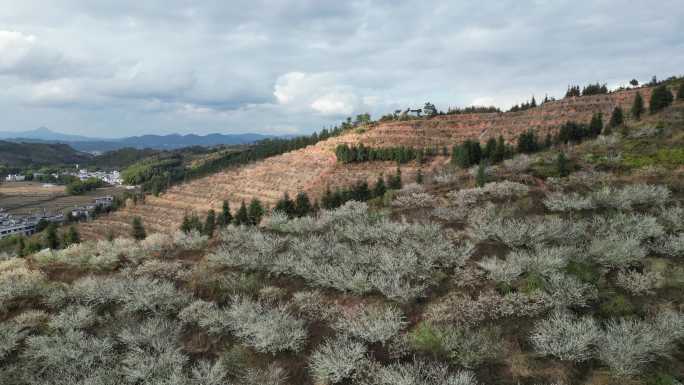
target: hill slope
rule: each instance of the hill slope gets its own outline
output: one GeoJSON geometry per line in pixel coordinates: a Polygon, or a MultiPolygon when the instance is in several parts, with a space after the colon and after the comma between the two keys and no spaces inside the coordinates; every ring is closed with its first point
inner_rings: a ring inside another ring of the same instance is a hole
{"type": "Polygon", "coordinates": [[[93,158],[91,155],[77,151],[65,144],[22,143],[18,143],[5,141],[0,141],[0,164],[10,167],[22,167],[61,164],[68,164],[85,163],[93,158]]]}
{"type": "MultiPolygon", "coordinates": [[[[103,236],[98,226],[104,226],[118,233],[126,233],[134,216],[139,216],[152,231],[167,231],[176,229],[185,213],[193,211],[202,214],[211,208],[219,209],[222,200],[228,200],[234,209],[244,200],[256,198],[271,206],[287,191],[291,196],[300,191],[306,192],[313,198],[319,198],[327,187],[346,187],[358,180],[365,179],[372,183],[381,175],[394,172],[396,165],[392,162],[371,162],[360,164],[343,165],[336,161],[334,150],[338,144],[362,144],[375,147],[385,147],[402,145],[417,147],[446,146],[450,147],[467,139],[474,139],[482,142],[501,135],[510,143],[522,133],[532,128],[542,137],[548,132],[554,132],[566,121],[588,122],[594,113],[601,112],[608,118],[614,107],[620,106],[627,112],[638,90],[627,90],[607,94],[568,98],[519,112],[449,115],[427,119],[382,123],[369,127],[363,132],[353,132],[321,142],[313,146],[274,157],[243,167],[228,170],[180,185],[173,187],[159,197],[148,197],[146,203],[129,207],[92,223],[84,225],[84,233],[88,236],[103,236]]],[[[408,181],[413,179],[419,167],[413,162],[402,166],[403,175],[408,181]]],[[[424,169],[428,170],[446,162],[448,158],[437,156],[424,169]]],[[[650,98],[651,88],[646,87],[638,89],[647,104],[650,98]]]]}

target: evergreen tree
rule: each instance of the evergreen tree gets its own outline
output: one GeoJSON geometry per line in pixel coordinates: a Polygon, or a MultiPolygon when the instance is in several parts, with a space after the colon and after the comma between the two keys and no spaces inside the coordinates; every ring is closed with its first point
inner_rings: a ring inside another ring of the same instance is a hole
{"type": "Polygon", "coordinates": [[[291,199],[290,199],[289,195],[286,191],[280,200],[275,204],[274,210],[281,212],[291,218],[295,216],[296,214],[295,202],[291,199]]]}
{"type": "Polygon", "coordinates": [[[678,89],[677,96],[677,100],[684,100],[684,81],[681,81],[678,89]]]}
{"type": "Polygon", "coordinates": [[[216,225],[216,217],[214,209],[210,209],[207,214],[207,215],[204,226],[203,233],[210,238],[212,238],[214,234],[216,225]]]}
{"type": "Polygon", "coordinates": [[[64,235],[64,245],[67,246],[74,244],[80,243],[80,236],[75,226],[71,225],[68,230],[64,235]]]}
{"type": "Polygon", "coordinates": [[[321,204],[323,208],[329,210],[334,208],[334,197],[332,192],[328,186],[322,198],[321,199],[321,204]]]}
{"type": "Polygon", "coordinates": [[[254,198],[250,202],[247,215],[248,217],[248,223],[255,226],[260,223],[265,211],[261,203],[258,199],[254,198]]]}
{"type": "Polygon", "coordinates": [[[185,212],[180,229],[181,231],[187,234],[188,233],[191,231],[191,227],[190,220],[189,216],[185,212]]]}
{"type": "Polygon", "coordinates": [[[390,189],[398,190],[402,188],[401,170],[397,166],[396,172],[394,176],[390,176],[388,183],[389,190],[390,189]]]}
{"type": "Polygon", "coordinates": [[[312,212],[312,207],[308,195],[304,192],[299,192],[296,197],[295,202],[295,212],[296,216],[301,217],[308,215],[312,212]]]}
{"type": "Polygon", "coordinates": [[[222,204],[222,209],[221,214],[219,217],[218,222],[219,226],[223,227],[226,226],[232,222],[232,215],[230,209],[229,202],[225,199],[222,204]]]}
{"type": "Polygon", "coordinates": [[[630,86],[631,85],[634,87],[638,86],[639,84],[638,80],[633,78],[630,82],[630,86]]]}
{"type": "Polygon", "coordinates": [[[21,257],[24,257],[26,254],[26,246],[24,237],[20,235],[18,239],[17,248],[17,255],[21,257]]]}
{"type": "Polygon", "coordinates": [[[663,84],[655,88],[652,93],[649,105],[649,110],[651,114],[655,113],[661,110],[670,105],[673,101],[673,96],[672,94],[665,84],[663,84]]]}
{"type": "Polygon", "coordinates": [[[46,247],[47,247],[51,249],[58,249],[60,244],[57,232],[57,228],[55,224],[51,223],[47,226],[46,230],[45,241],[46,247]]]}
{"type": "Polygon", "coordinates": [[[144,240],[146,237],[146,232],[142,222],[141,218],[137,216],[133,218],[132,223],[132,227],[131,234],[134,239],[140,241],[140,240],[144,240]]]}
{"type": "Polygon", "coordinates": [[[606,128],[605,133],[606,135],[610,134],[609,130],[612,128],[618,127],[624,123],[624,118],[622,110],[619,106],[616,106],[613,111],[609,122],[606,128]]]}
{"type": "Polygon", "coordinates": [[[518,138],[517,150],[521,153],[531,153],[535,152],[539,150],[539,146],[537,141],[536,136],[532,130],[529,130],[525,133],[521,134],[518,138]]]}
{"type": "Polygon", "coordinates": [[[373,197],[383,197],[387,189],[385,183],[384,179],[381,175],[377,180],[373,190],[373,197]]]}
{"type": "Polygon", "coordinates": [[[418,169],[417,171],[416,178],[416,183],[421,184],[423,184],[423,176],[422,169],[418,169]]]}
{"type": "Polygon", "coordinates": [[[486,169],[487,167],[486,161],[484,161],[479,164],[477,171],[476,178],[476,185],[479,187],[484,187],[487,181],[486,169]]]}
{"type": "Polygon", "coordinates": [[[496,150],[497,143],[496,139],[492,138],[490,138],[487,142],[484,148],[482,156],[486,159],[493,160],[494,154],[496,150]]]}
{"type": "Polygon", "coordinates": [[[603,129],[603,122],[602,113],[598,112],[600,113],[597,113],[593,114],[589,127],[589,133],[591,137],[596,137],[600,135],[603,129]]]}
{"type": "Polygon", "coordinates": [[[644,102],[642,97],[638,91],[635,96],[631,110],[631,113],[634,118],[634,119],[639,120],[641,116],[641,115],[644,111],[644,102]]]}
{"type": "Polygon", "coordinates": [[[570,172],[568,164],[568,160],[566,156],[562,151],[561,153],[559,153],[556,159],[556,166],[559,176],[564,177],[568,176],[570,172]]]}
{"type": "Polygon", "coordinates": [[[533,108],[537,106],[537,104],[534,96],[533,96],[529,105],[530,108],[533,108]]]}
{"type": "Polygon", "coordinates": [[[505,157],[506,153],[506,147],[503,136],[499,136],[497,140],[496,147],[492,158],[493,162],[494,162],[498,163],[503,161],[505,157]]]}
{"type": "Polygon", "coordinates": [[[237,212],[234,219],[235,223],[235,225],[239,226],[242,225],[247,225],[249,221],[247,209],[244,200],[243,200],[240,207],[237,212]]]}
{"type": "Polygon", "coordinates": [[[367,181],[361,180],[356,183],[353,188],[352,195],[352,199],[360,202],[364,202],[370,199],[371,193],[367,181]]]}

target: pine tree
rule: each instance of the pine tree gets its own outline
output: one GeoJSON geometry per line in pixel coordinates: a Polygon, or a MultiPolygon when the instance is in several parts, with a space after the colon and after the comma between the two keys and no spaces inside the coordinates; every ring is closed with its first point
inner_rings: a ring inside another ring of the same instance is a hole
{"type": "Polygon", "coordinates": [[[146,232],[142,222],[141,218],[137,216],[133,218],[132,223],[132,227],[131,234],[134,239],[140,241],[140,240],[144,240],[146,237],[146,232]]]}
{"type": "Polygon", "coordinates": [[[402,186],[401,171],[399,167],[397,167],[396,172],[394,176],[390,176],[388,184],[389,189],[393,189],[397,190],[401,189],[402,186]]]}
{"type": "Polygon", "coordinates": [[[556,166],[559,176],[564,177],[568,176],[570,172],[569,169],[568,163],[568,159],[567,158],[563,152],[562,152],[560,153],[559,153],[556,159],[556,166]]]}
{"type": "Polygon", "coordinates": [[[631,114],[636,120],[640,120],[641,115],[644,111],[644,102],[642,97],[638,91],[635,96],[631,110],[631,114]]]}
{"type": "Polygon", "coordinates": [[[255,226],[260,223],[265,211],[261,203],[257,198],[253,198],[249,205],[248,212],[247,217],[248,215],[248,224],[255,226]]]}
{"type": "Polygon", "coordinates": [[[373,190],[373,197],[380,197],[384,196],[387,189],[385,183],[384,179],[381,175],[377,180],[373,190]]]}
{"type": "Polygon", "coordinates": [[[182,223],[180,227],[180,230],[186,234],[190,232],[191,230],[190,218],[189,217],[186,212],[183,218],[182,223]]]}
{"type": "Polygon", "coordinates": [[[80,243],[80,236],[75,226],[71,225],[66,233],[65,232],[64,239],[64,245],[67,246],[74,244],[80,243]]]}
{"type": "Polygon", "coordinates": [[[219,226],[223,227],[226,226],[232,222],[232,215],[230,209],[229,202],[225,199],[222,204],[222,209],[221,214],[219,217],[218,222],[219,226]]]}
{"type": "Polygon", "coordinates": [[[649,110],[651,114],[655,113],[670,105],[673,101],[673,96],[667,86],[663,84],[655,88],[652,93],[649,105],[649,110]]]}
{"type": "Polygon", "coordinates": [[[357,201],[362,202],[367,201],[370,197],[371,193],[367,181],[361,180],[356,183],[353,188],[352,195],[353,199],[357,201]]]}
{"type": "Polygon", "coordinates": [[[321,199],[321,204],[323,208],[329,210],[334,208],[334,199],[333,194],[329,187],[330,186],[328,186],[322,198],[321,199]]]}
{"type": "Polygon", "coordinates": [[[486,172],[487,166],[486,161],[482,161],[479,165],[477,170],[476,181],[476,185],[479,187],[484,187],[487,181],[487,177],[486,172]]]}
{"type": "Polygon", "coordinates": [[[493,157],[496,150],[497,143],[496,139],[492,138],[490,138],[486,143],[482,154],[483,158],[492,160],[493,157]]]}
{"type": "Polygon", "coordinates": [[[308,196],[305,192],[301,192],[297,194],[295,201],[295,209],[294,211],[296,216],[301,217],[308,215],[312,212],[312,207],[308,196]]]}
{"type": "Polygon", "coordinates": [[[608,135],[612,132],[612,129],[610,133],[609,130],[612,128],[618,127],[624,123],[624,118],[622,110],[619,106],[616,106],[613,111],[609,122],[605,130],[605,134],[608,135]]]}
{"type": "Polygon", "coordinates": [[[290,199],[289,195],[286,191],[280,200],[276,204],[273,211],[278,211],[286,215],[291,218],[295,216],[296,214],[295,202],[290,199]]]}
{"type": "Polygon", "coordinates": [[[234,219],[235,225],[239,226],[242,225],[247,225],[249,221],[247,209],[244,200],[243,200],[240,207],[236,213],[236,214],[234,219]]]}
{"type": "Polygon", "coordinates": [[[600,113],[597,113],[593,114],[589,127],[589,132],[591,137],[596,137],[600,135],[603,129],[603,122],[602,113],[598,112],[600,113]]]}
{"type": "Polygon", "coordinates": [[[20,235],[18,239],[17,248],[17,255],[21,257],[24,257],[26,254],[26,246],[25,242],[24,237],[20,235]]]}
{"type": "Polygon", "coordinates": [[[682,81],[679,86],[677,94],[677,100],[684,100],[684,81],[682,81]]]}
{"type": "Polygon", "coordinates": [[[506,153],[506,146],[504,141],[503,136],[499,136],[497,140],[496,148],[493,155],[492,160],[497,163],[498,163],[504,160],[506,153]]]}
{"type": "Polygon", "coordinates": [[[214,209],[210,209],[207,214],[207,215],[204,226],[203,233],[210,238],[212,238],[213,237],[216,225],[216,217],[214,209]]]}
{"type": "Polygon", "coordinates": [[[532,108],[536,107],[537,105],[536,101],[534,96],[533,96],[530,103],[529,107],[532,108]]]}
{"type": "Polygon", "coordinates": [[[51,223],[47,226],[46,231],[45,239],[46,247],[47,247],[51,249],[58,249],[59,247],[59,240],[57,232],[57,228],[55,224],[51,223]]]}

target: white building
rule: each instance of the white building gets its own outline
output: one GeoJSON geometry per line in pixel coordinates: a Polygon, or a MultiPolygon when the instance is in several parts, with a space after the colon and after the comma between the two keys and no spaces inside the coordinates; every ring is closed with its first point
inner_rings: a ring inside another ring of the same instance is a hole
{"type": "Polygon", "coordinates": [[[17,182],[26,180],[24,175],[15,174],[11,174],[6,176],[5,180],[9,182],[17,182]]]}

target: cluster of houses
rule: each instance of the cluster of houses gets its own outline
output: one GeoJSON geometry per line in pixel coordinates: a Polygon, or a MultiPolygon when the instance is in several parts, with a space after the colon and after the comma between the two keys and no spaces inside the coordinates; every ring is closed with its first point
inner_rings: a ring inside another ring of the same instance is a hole
{"type": "MultiPolygon", "coordinates": [[[[60,174],[63,175],[68,175],[73,176],[83,181],[92,178],[101,180],[110,185],[122,185],[122,179],[119,171],[116,170],[107,172],[103,171],[89,171],[86,169],[80,169],[76,172],[71,172],[60,174]]],[[[5,177],[5,181],[10,182],[20,182],[26,180],[26,176],[19,174],[10,174],[5,177]]],[[[47,175],[42,173],[34,173],[32,177],[37,178],[47,175]]],[[[57,173],[52,173],[51,176],[57,180],[61,175],[57,173]]]]}
{"type": "Polygon", "coordinates": [[[49,214],[45,211],[41,214],[25,216],[15,216],[8,213],[0,208],[0,239],[3,238],[14,235],[24,235],[29,236],[35,233],[39,222],[44,221],[61,224],[65,219],[63,213],[49,214]]]}
{"type": "MultiPolygon", "coordinates": [[[[20,235],[29,236],[35,234],[37,230],[38,223],[44,220],[53,223],[60,224],[65,221],[65,217],[63,213],[49,214],[44,210],[42,214],[23,216],[18,216],[7,213],[4,209],[0,208],[0,239],[14,235],[20,235]]],[[[113,196],[96,197],[93,203],[85,206],[75,207],[69,212],[71,217],[75,219],[90,219],[98,209],[102,210],[112,206],[114,200],[113,196]]]]}
{"type": "Polygon", "coordinates": [[[72,218],[79,219],[90,219],[94,213],[98,210],[104,210],[112,206],[114,200],[114,196],[105,196],[96,198],[92,204],[87,205],[73,208],[70,213],[72,218]]]}
{"type": "Polygon", "coordinates": [[[89,171],[86,169],[79,169],[77,173],[70,173],[69,175],[75,176],[81,180],[86,180],[92,178],[98,179],[103,181],[111,185],[121,185],[122,183],[120,172],[116,170],[108,172],[100,171],[89,171]]]}

